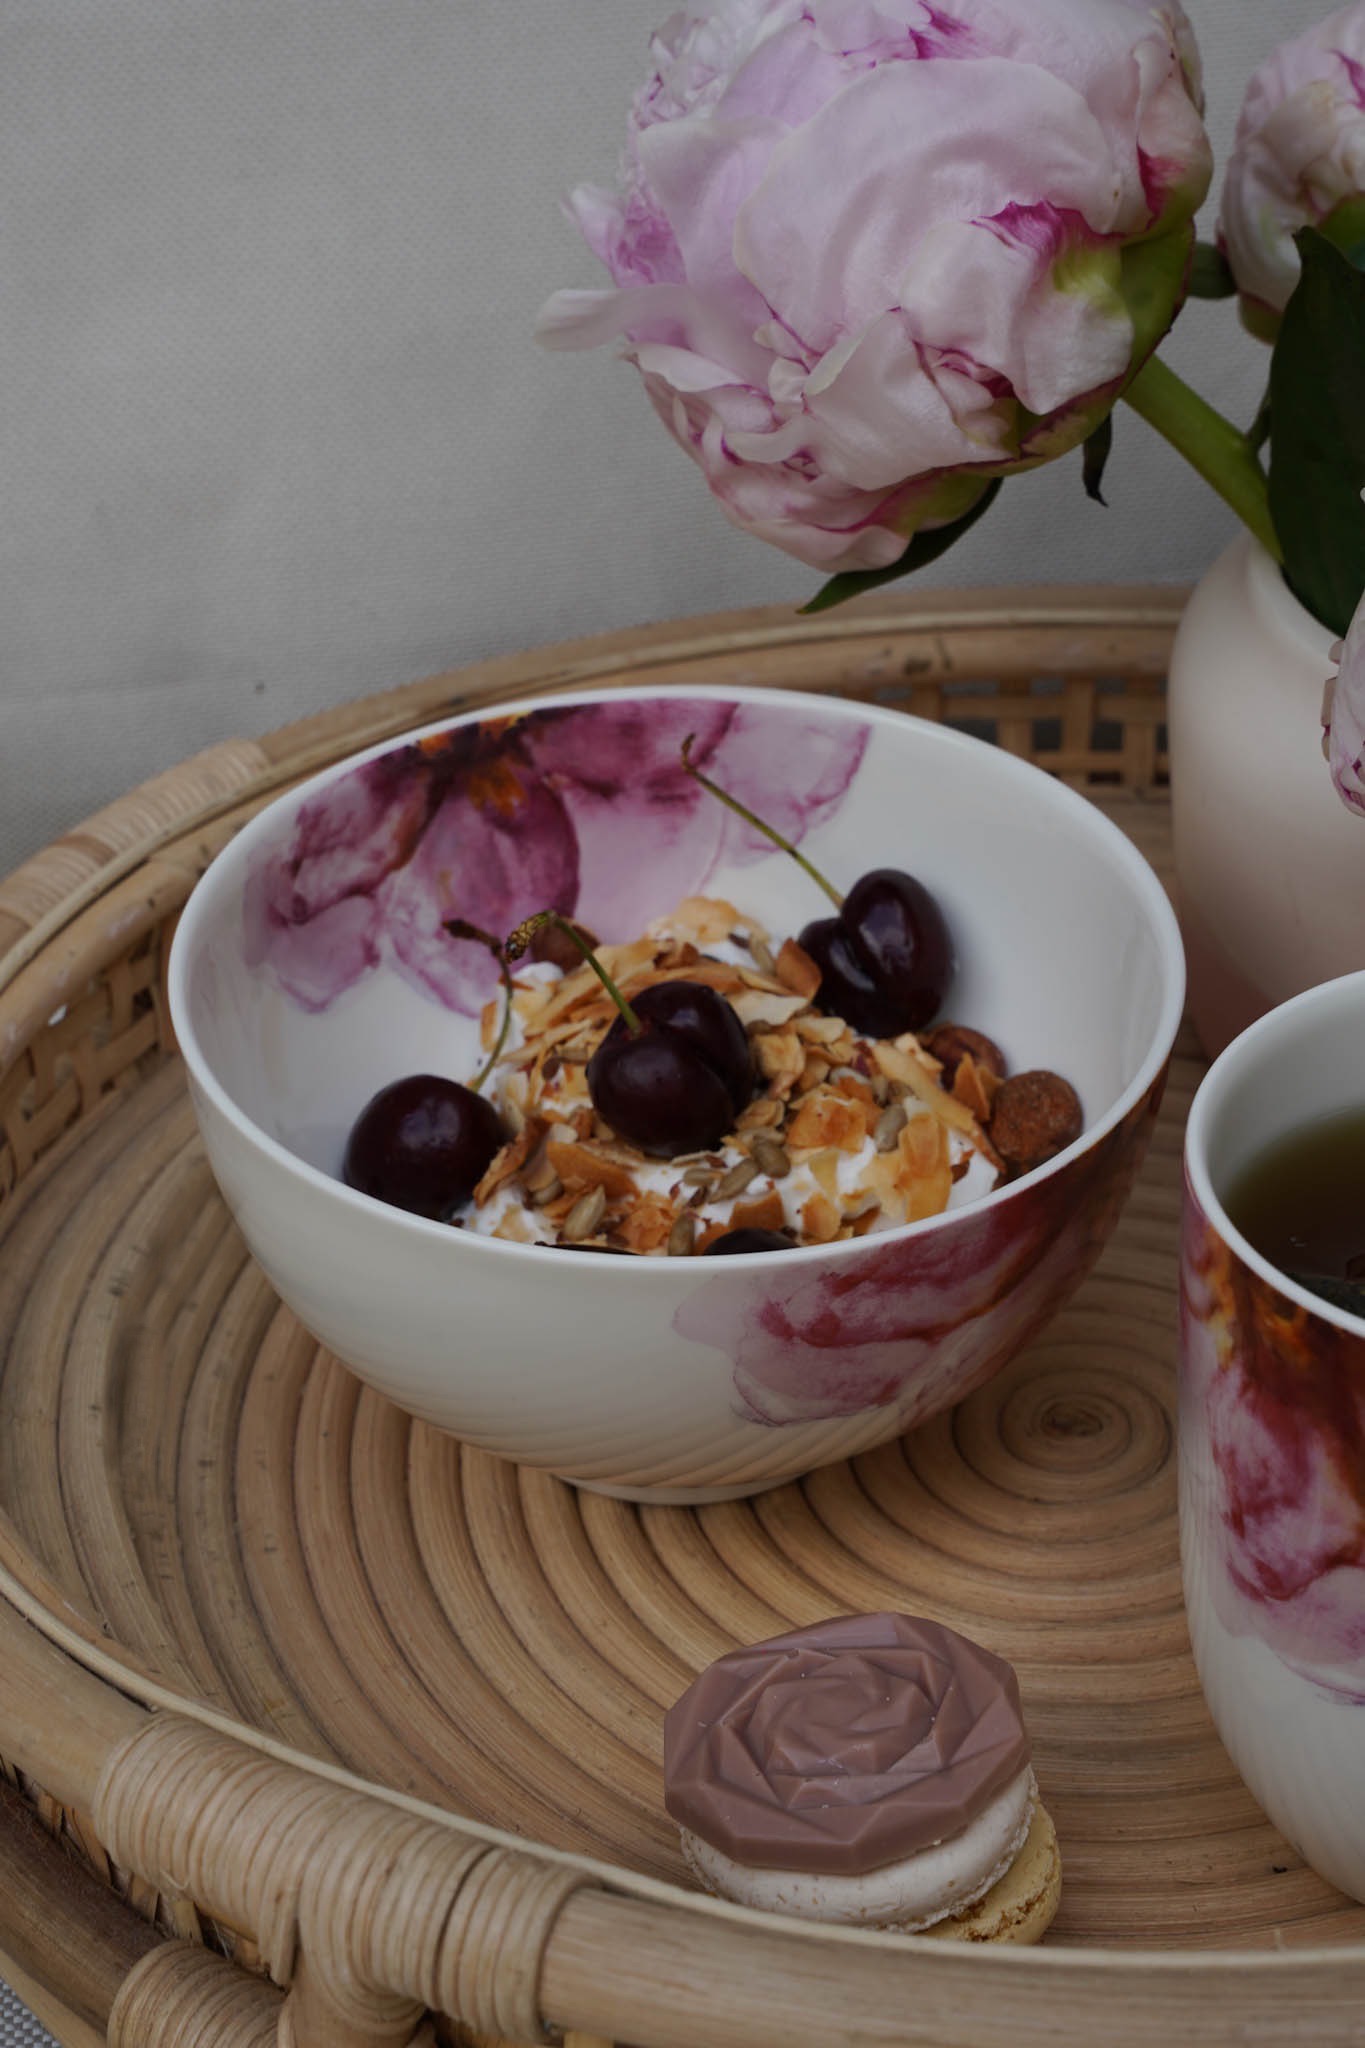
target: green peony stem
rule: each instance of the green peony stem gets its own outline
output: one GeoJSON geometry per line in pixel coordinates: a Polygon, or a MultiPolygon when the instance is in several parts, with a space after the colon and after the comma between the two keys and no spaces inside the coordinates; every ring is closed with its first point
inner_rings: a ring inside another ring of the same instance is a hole
{"type": "Polygon", "coordinates": [[[1284,558],[1270,515],[1267,481],[1248,438],[1195,392],[1168,366],[1153,354],[1123,392],[1125,400],[1190,463],[1235,512],[1277,563],[1284,558]]]}

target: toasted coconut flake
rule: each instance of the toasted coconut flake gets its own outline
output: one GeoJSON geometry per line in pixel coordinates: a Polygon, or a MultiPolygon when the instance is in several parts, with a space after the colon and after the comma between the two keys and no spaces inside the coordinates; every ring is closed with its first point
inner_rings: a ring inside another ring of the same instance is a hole
{"type": "Polygon", "coordinates": [[[830,1243],[839,1235],[843,1220],[837,1204],[825,1194],[818,1192],[808,1198],[801,1211],[802,1234],[809,1241],[815,1243],[830,1243]]]}
{"type": "Polygon", "coordinates": [[[782,1230],[786,1221],[785,1209],[780,1195],[773,1189],[763,1195],[749,1201],[736,1203],[726,1228],[731,1229],[747,1228],[773,1230],[782,1230]]]}
{"type": "Polygon", "coordinates": [[[921,1115],[910,1118],[899,1136],[897,1182],[903,1196],[906,1221],[915,1221],[941,1213],[947,1206],[951,1188],[951,1174],[947,1131],[934,1117],[921,1115]]]}
{"type": "Polygon", "coordinates": [[[776,977],[810,1002],[819,990],[822,978],[821,970],[814,960],[796,940],[789,937],[784,940],[777,956],[776,977]]]}
{"type": "Polygon", "coordinates": [[[821,1087],[804,1097],[789,1122],[785,1134],[787,1146],[797,1150],[832,1147],[851,1153],[859,1152],[865,1142],[866,1132],[864,1119],[858,1106],[836,1090],[821,1087]]]}
{"type": "Polygon", "coordinates": [[[752,1228],[778,1231],[786,1227],[786,1214],[780,1197],[771,1191],[762,1197],[749,1202],[737,1202],[728,1217],[711,1221],[700,1229],[695,1241],[695,1250],[702,1254],[719,1238],[734,1230],[752,1228]]]}
{"type": "Polygon", "coordinates": [[[651,1191],[639,1196],[628,1208],[615,1233],[629,1249],[640,1254],[659,1252],[667,1247],[678,1219],[672,1205],[659,1193],[651,1191]]]}
{"type": "Polygon", "coordinates": [[[877,1063],[888,1077],[908,1089],[948,1127],[978,1143],[983,1137],[975,1118],[965,1104],[945,1092],[902,1040],[892,1042],[880,1040],[873,1048],[877,1063]]]}
{"type": "Polygon", "coordinates": [[[536,1145],[544,1128],[537,1120],[529,1117],[520,1131],[497,1153],[474,1190],[475,1205],[482,1208],[494,1194],[519,1171],[536,1145]]]}
{"type": "Polygon", "coordinates": [[[601,1144],[590,1141],[566,1141],[552,1136],[547,1145],[547,1156],[551,1166],[566,1188],[577,1191],[599,1187],[613,1197],[626,1197],[635,1191],[634,1161],[601,1144]]]}
{"type": "Polygon", "coordinates": [[[959,1061],[953,1081],[951,1093],[966,1105],[973,1115],[983,1124],[989,1121],[995,1096],[1001,1085],[1001,1078],[989,1068],[975,1059],[971,1053],[964,1053],[959,1061]]]}

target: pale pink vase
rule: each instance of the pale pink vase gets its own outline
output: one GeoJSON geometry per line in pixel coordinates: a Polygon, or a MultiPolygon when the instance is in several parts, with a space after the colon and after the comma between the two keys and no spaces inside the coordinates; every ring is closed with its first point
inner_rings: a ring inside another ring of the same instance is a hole
{"type": "Polygon", "coordinates": [[[1348,812],[1336,794],[1322,753],[1320,713],[1333,636],[1295,600],[1268,554],[1246,534],[1228,547],[1195,589],[1176,635],[1169,676],[1169,719],[1175,858],[1187,959],[1190,1015],[1210,1057],[1265,1011],[1308,988],[1365,966],[1365,821],[1348,812]]]}

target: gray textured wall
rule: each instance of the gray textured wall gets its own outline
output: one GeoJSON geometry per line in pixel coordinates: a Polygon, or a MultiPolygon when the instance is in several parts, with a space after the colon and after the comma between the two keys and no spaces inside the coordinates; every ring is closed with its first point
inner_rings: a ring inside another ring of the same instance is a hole
{"type": "MultiPolygon", "coordinates": [[[[529,339],[535,308],[555,285],[599,281],[556,202],[570,183],[611,176],[625,107],[660,0],[64,0],[0,0],[0,478],[0,872],[100,803],[201,746],[490,652],[655,617],[807,595],[812,576],[730,528],[650,415],[632,374],[610,356],[545,356],[529,339]]],[[[1231,532],[1228,516],[1131,415],[1121,416],[1106,513],[1083,501],[1075,461],[1013,484],[991,516],[932,573],[938,581],[1193,578],[1231,532]]],[[[1248,70],[1274,42],[1329,11],[1315,0],[1188,0],[1208,66],[1211,127],[1222,159],[1248,70]]],[[[1216,401],[1248,415],[1265,362],[1222,307],[1186,313],[1170,357],[1216,401]]]]}

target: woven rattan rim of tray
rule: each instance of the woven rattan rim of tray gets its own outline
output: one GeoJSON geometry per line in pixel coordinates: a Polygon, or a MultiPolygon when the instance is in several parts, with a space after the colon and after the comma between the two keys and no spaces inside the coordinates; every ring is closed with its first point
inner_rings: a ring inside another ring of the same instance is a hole
{"type": "MultiPolygon", "coordinates": [[[[99,1856],[251,1935],[277,1983],[293,1985],[280,2035],[303,2044],[407,2041],[425,2005],[491,2033],[532,2040],[567,2028],[639,2044],[925,2042],[1152,2042],[1189,2039],[1196,2006],[1202,2042],[1287,2038],[1310,2011],[1315,2043],[1355,2041],[1365,1985],[1365,1946],[1278,1953],[1071,1950],[959,1951],[861,1932],[788,1926],[617,1868],[499,1833],[297,1753],[205,1705],[176,1696],[106,1648],[23,1559],[13,1527],[0,1529],[0,1642],[6,1670],[0,1744],[31,1795],[60,1803],[99,1856]],[[279,1869],[230,1823],[176,1802],[217,1774],[228,1787],[250,1784],[283,1836],[323,1805],[334,1882],[319,1893],[304,1871],[279,1869]],[[425,1949],[383,1891],[382,1870],[398,1837],[445,1919],[425,1949]]],[[[658,627],[506,658],[353,704],[256,741],[227,742],[151,782],[55,843],[0,887],[0,1201],[98,1097],[164,1038],[164,1005],[148,1003],[147,937],[165,935],[199,871],[239,825],[281,788],[352,751],[435,717],[536,692],[632,682],[763,683],[834,692],[968,725],[1079,784],[1155,793],[1164,785],[1162,678],[1181,593],[1118,587],[904,597],[815,622],[768,610],[658,627]]],[[[177,2011],[195,2013],[208,1956],[152,1950],[120,1988],[107,2022],[109,2041],[170,2041],[177,2011]]],[[[276,1993],[253,1983],[230,2041],[273,2038],[276,1993]]]]}

